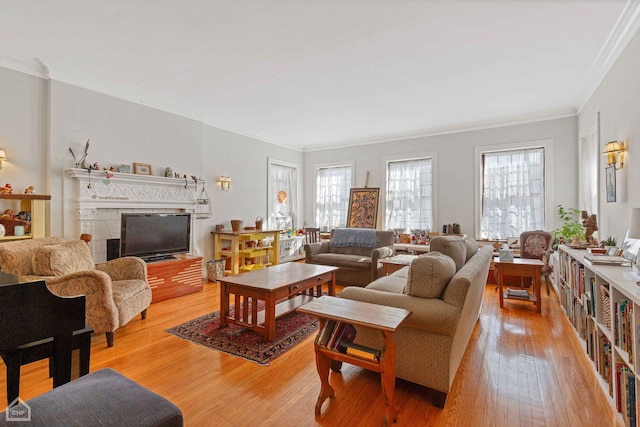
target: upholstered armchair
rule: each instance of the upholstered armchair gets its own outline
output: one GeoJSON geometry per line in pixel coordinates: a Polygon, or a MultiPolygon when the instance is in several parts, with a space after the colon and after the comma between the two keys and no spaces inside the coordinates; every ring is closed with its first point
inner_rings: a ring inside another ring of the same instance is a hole
{"type": "Polygon", "coordinates": [[[113,346],[115,330],[126,324],[139,313],[144,320],[152,298],[151,289],[147,281],[147,266],[139,257],[124,257],[95,265],[87,241],[79,240],[67,240],[57,237],[45,238],[24,240],[0,244],[0,268],[2,272],[18,275],[21,282],[44,280],[52,293],[61,296],[86,295],[86,323],[97,332],[105,332],[108,347],[113,346]]]}

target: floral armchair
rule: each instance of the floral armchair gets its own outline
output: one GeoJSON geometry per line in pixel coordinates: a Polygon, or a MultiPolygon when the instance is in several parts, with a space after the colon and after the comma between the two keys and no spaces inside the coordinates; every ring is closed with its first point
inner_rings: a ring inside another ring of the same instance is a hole
{"type": "Polygon", "coordinates": [[[127,323],[138,314],[144,319],[152,298],[151,289],[147,281],[147,266],[141,259],[134,257],[125,257],[94,265],[87,240],[66,240],[59,237],[46,237],[0,244],[0,270],[5,273],[16,274],[21,282],[40,280],[44,280],[52,293],[61,296],[86,295],[86,323],[97,332],[105,332],[108,347],[113,346],[115,330],[127,323]]]}

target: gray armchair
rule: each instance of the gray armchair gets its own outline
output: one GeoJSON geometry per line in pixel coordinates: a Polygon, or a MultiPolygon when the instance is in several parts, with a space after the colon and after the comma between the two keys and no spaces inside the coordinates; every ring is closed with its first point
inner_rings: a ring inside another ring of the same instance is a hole
{"type": "Polygon", "coordinates": [[[327,242],[310,243],[305,245],[306,263],[340,267],[337,273],[337,282],[344,285],[353,285],[364,286],[376,279],[382,274],[382,259],[395,255],[394,240],[394,235],[392,231],[379,231],[366,229],[347,228],[332,230],[331,240],[327,242]],[[370,243],[338,245],[338,235],[358,234],[356,233],[366,234],[369,231],[374,237],[370,243]]]}

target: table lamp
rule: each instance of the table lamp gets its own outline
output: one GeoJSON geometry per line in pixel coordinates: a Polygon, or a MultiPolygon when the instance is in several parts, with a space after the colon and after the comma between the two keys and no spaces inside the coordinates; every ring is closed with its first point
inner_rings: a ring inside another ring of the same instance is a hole
{"type": "MultiPolygon", "coordinates": [[[[629,226],[628,233],[628,238],[640,239],[640,208],[632,208],[630,214],[629,226]]],[[[640,251],[636,255],[633,263],[638,269],[640,251]]]]}

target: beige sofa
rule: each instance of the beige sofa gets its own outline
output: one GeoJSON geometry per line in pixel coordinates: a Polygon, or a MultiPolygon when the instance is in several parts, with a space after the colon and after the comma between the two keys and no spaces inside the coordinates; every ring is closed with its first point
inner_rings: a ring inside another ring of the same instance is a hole
{"type": "MultiPolygon", "coordinates": [[[[431,252],[414,260],[411,265],[370,283],[366,288],[344,288],[339,297],[412,310],[412,314],[401,326],[394,336],[397,344],[397,377],[428,387],[436,391],[434,405],[443,406],[481,310],[488,271],[493,251],[491,246],[479,248],[473,239],[447,236],[433,238],[430,244],[431,252]]],[[[381,334],[377,331],[358,327],[355,342],[375,348],[382,348],[381,334]]]]}
{"type": "Polygon", "coordinates": [[[394,243],[394,236],[392,231],[379,231],[367,229],[346,228],[332,230],[330,242],[309,243],[305,245],[306,263],[333,266],[339,267],[336,280],[339,284],[363,286],[378,278],[382,271],[382,265],[380,261],[395,254],[394,243]],[[375,234],[375,238],[368,243],[357,242],[349,238],[367,233],[375,234]],[[358,245],[347,245],[350,240],[358,245]]]}
{"type": "Polygon", "coordinates": [[[115,330],[127,323],[139,313],[144,319],[152,297],[151,289],[147,281],[147,267],[144,261],[135,257],[123,257],[99,264],[94,264],[87,242],[80,240],[66,240],[59,237],[47,237],[0,244],[0,270],[5,273],[16,274],[21,282],[44,280],[52,293],[61,296],[86,295],[86,322],[96,333],[105,332],[108,347],[113,346],[115,330]]]}

